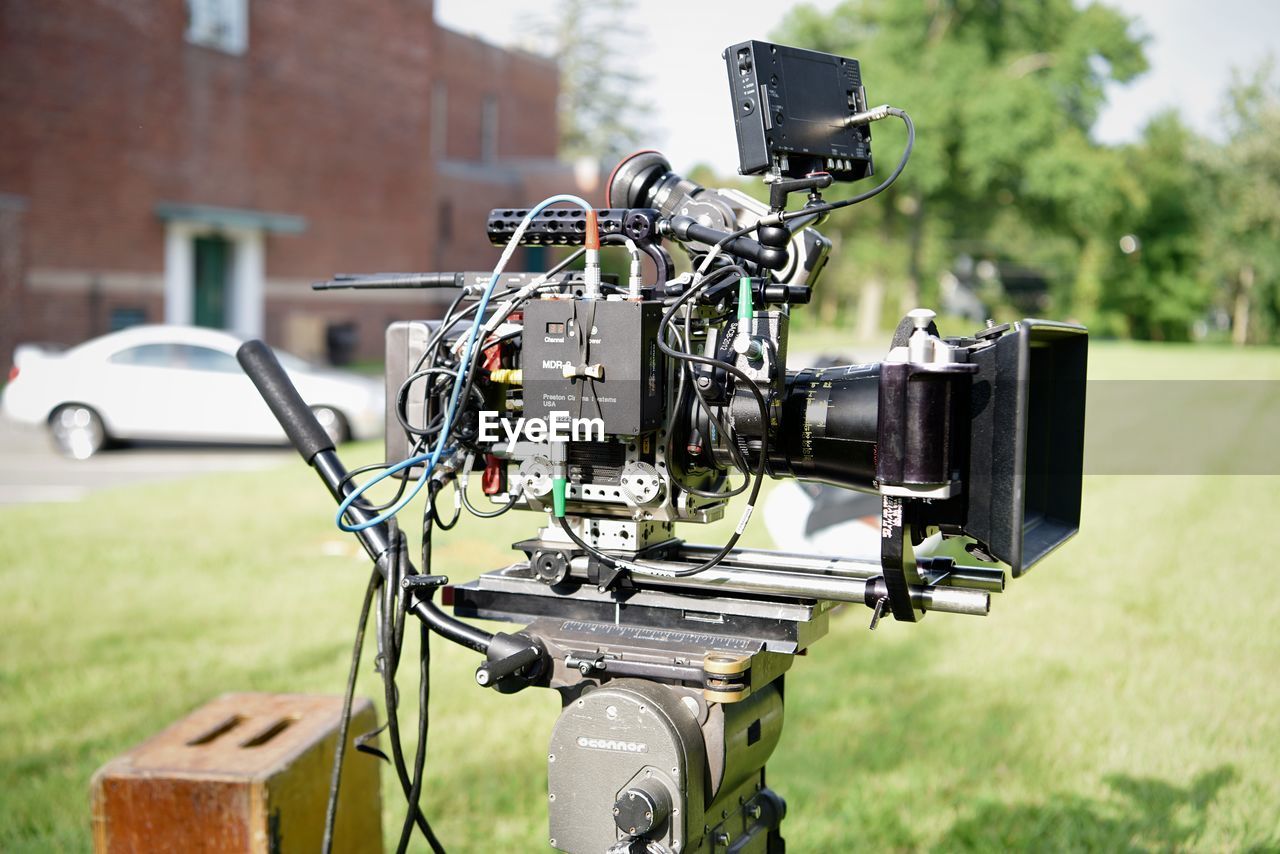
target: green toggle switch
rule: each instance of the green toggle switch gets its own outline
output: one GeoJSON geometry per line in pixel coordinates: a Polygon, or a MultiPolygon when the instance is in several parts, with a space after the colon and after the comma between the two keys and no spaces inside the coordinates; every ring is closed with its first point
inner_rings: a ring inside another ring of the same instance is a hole
{"type": "Polygon", "coordinates": [[[750,320],[754,314],[753,301],[751,285],[751,279],[746,276],[740,277],[738,300],[738,311],[737,316],[739,321],[746,320],[750,320]]]}
{"type": "Polygon", "coordinates": [[[554,517],[563,518],[566,512],[566,496],[567,478],[555,477],[552,484],[553,506],[554,517]]]}

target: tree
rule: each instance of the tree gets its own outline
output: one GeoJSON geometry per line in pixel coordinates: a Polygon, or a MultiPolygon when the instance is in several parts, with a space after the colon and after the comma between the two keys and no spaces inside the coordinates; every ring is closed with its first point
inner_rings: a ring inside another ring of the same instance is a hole
{"type": "Polygon", "coordinates": [[[636,55],[635,32],[624,24],[635,7],[621,0],[563,0],[549,16],[529,18],[527,29],[532,36],[522,45],[529,50],[555,58],[560,66],[560,92],[558,108],[561,156],[573,160],[585,157],[609,163],[636,149],[643,138],[640,127],[647,105],[635,97],[643,78],[629,70],[630,64],[617,61],[619,57],[636,55]]]}
{"type": "Polygon", "coordinates": [[[1100,296],[1100,309],[1105,319],[1118,318],[1118,325],[1104,324],[1101,331],[1119,331],[1132,337],[1157,340],[1188,340],[1195,323],[1202,318],[1212,301],[1212,289],[1202,274],[1204,227],[1200,197],[1205,184],[1194,153],[1204,145],[1171,110],[1157,116],[1146,125],[1141,142],[1120,150],[1129,192],[1124,193],[1126,204],[1105,226],[1110,238],[1107,245],[1106,281],[1100,296]]]}
{"type": "Polygon", "coordinates": [[[1224,117],[1229,139],[1201,162],[1203,195],[1210,210],[1206,257],[1212,281],[1218,286],[1220,305],[1230,313],[1234,343],[1274,341],[1280,336],[1280,146],[1280,85],[1274,80],[1275,64],[1270,58],[1249,75],[1235,73],[1224,117]]]}
{"type": "MultiPolygon", "coordinates": [[[[788,17],[777,37],[792,44],[859,58],[871,103],[892,102],[910,111],[918,128],[917,149],[891,204],[878,204],[882,240],[901,241],[907,248],[904,304],[918,304],[923,282],[950,261],[947,245],[999,241],[992,228],[1010,211],[1035,228],[1072,237],[1080,254],[1100,241],[1097,224],[1114,220],[1124,198],[1113,189],[1125,185],[1122,160],[1090,139],[1090,130],[1104,101],[1104,86],[1111,81],[1126,82],[1147,68],[1141,40],[1130,32],[1130,20],[1098,3],[1080,7],[1070,0],[1023,3],[975,0],[849,0],[827,15],[803,6],[788,17]]],[[[885,122],[874,127],[876,157],[885,172],[901,146],[902,133],[885,122]]],[[[834,220],[831,227],[853,230],[848,217],[834,220]]]]}

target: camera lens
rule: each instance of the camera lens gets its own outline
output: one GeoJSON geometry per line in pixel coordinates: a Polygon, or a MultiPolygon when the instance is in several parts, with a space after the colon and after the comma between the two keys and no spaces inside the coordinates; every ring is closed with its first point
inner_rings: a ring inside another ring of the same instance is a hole
{"type": "Polygon", "coordinates": [[[820,482],[852,489],[871,491],[876,475],[877,424],[880,365],[872,364],[805,369],[788,375],[776,442],[780,453],[773,461],[774,474],[787,474],[803,480],[820,482]]]}
{"type": "Polygon", "coordinates": [[[705,190],[702,186],[681,176],[672,170],[670,163],[660,152],[650,150],[638,152],[621,161],[615,169],[610,179],[606,195],[606,204],[610,207],[638,208],[646,207],[659,209],[663,215],[670,216],[705,190]]]}

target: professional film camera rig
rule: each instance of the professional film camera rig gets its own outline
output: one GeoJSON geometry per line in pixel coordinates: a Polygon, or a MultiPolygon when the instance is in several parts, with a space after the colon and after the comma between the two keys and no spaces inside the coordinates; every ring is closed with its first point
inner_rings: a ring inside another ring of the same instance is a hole
{"type": "Polygon", "coordinates": [[[932,611],[984,615],[1006,579],[1000,561],[1017,577],[1078,530],[1087,334],[1080,326],[1037,320],[987,327],[970,336],[943,337],[926,309],[909,313],[880,363],[799,370],[787,366],[789,312],[809,301],[831,244],[816,229],[831,212],[872,198],[892,184],[908,161],[915,132],[905,111],[868,105],[856,60],[752,41],[726,49],[742,174],[764,174],[769,204],[734,190],[704,188],[676,174],[656,151],[625,158],[610,178],[605,210],[572,196],[556,196],[529,210],[494,210],[486,225],[492,242],[507,247],[494,272],[341,276],[317,288],[455,287],[457,294],[441,320],[396,322],[387,331],[387,463],[359,486],[336,458],[332,445],[264,344],[249,342],[239,356],[293,442],[340,502],[338,525],[357,534],[375,563],[360,628],[376,598],[379,648],[396,773],[410,801],[400,848],[416,826],[442,850],[417,804],[423,780],[427,630],[482,654],[475,681],[504,693],[532,686],[555,688],[564,700],[548,749],[549,844],[564,851],[782,851],[783,800],[765,785],[765,766],[782,732],[784,672],[827,628],[833,607],[852,602],[909,623],[932,611]],[[737,548],[767,474],[878,493],[883,499],[879,556],[822,557],[737,548]],[[520,558],[463,585],[431,573],[432,534],[456,522],[437,513],[437,495],[448,488],[478,517],[527,509],[544,525],[514,547],[520,558]],[[424,703],[412,768],[400,750],[394,680],[407,613],[422,620],[424,703]],[[835,203],[820,194],[833,183],[873,175],[869,125],[888,116],[905,121],[909,139],[898,167],[875,188],[835,203]],[[395,514],[425,487],[421,571],[411,566],[395,514]],[[711,523],[732,510],[741,501],[739,521],[723,546],[693,545],[676,536],[676,523],[711,523]],[[571,246],[568,257],[543,274],[504,272],[516,246],[571,246]],[[977,565],[915,552],[929,534],[965,542],[977,565]],[[631,254],[628,281],[609,281],[599,273],[602,245],[631,254]],[[390,476],[399,487],[391,500],[376,506],[364,495],[369,485],[390,476]],[[514,633],[490,633],[459,618],[502,620],[524,626],[514,633]],[[491,506],[478,509],[466,486],[475,474],[491,506]],[[687,254],[693,271],[676,275],[669,245],[687,254]],[[432,601],[440,587],[450,616],[432,601]]]}

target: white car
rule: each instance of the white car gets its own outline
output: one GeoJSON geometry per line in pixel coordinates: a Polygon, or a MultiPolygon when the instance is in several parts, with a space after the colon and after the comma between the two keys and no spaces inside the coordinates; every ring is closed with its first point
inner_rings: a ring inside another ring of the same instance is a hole
{"type": "MultiPolygon", "coordinates": [[[[223,331],[194,327],[155,325],[134,327],[94,339],[60,353],[28,345],[18,347],[0,408],[6,416],[17,422],[47,426],[57,448],[69,456],[84,460],[115,440],[159,440],[270,443],[284,441],[284,433],[234,357],[243,340],[223,331]]],[[[381,433],[384,414],[384,393],[381,383],[375,379],[313,366],[296,357],[277,351],[283,367],[335,442],[375,437],[381,433]]]]}

